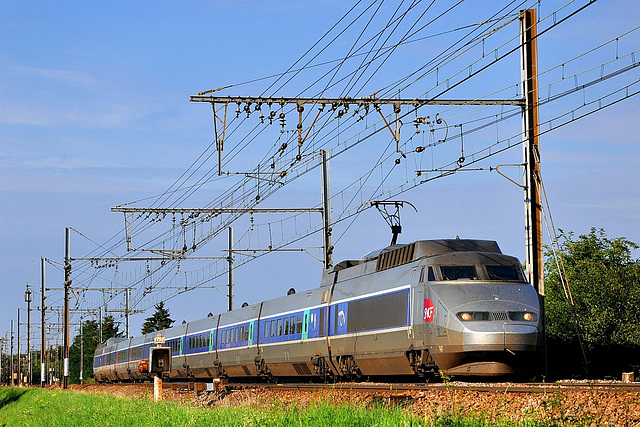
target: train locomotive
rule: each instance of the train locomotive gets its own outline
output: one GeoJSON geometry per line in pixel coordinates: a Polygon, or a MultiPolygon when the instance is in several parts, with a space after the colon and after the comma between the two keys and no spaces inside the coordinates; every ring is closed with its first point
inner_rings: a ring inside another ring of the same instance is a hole
{"type": "Polygon", "coordinates": [[[293,377],[344,379],[405,376],[430,380],[443,376],[501,376],[530,372],[537,360],[542,327],[538,294],[526,280],[518,260],[502,253],[496,241],[451,239],[418,241],[408,244],[396,244],[368,254],[359,260],[346,260],[324,271],[318,288],[251,305],[135,338],[111,338],[97,348],[94,358],[94,374],[97,382],[148,380],[152,374],[149,359],[155,347],[154,338],[161,336],[170,358],[165,363],[164,377],[175,380],[225,378],[241,380],[293,377]]]}

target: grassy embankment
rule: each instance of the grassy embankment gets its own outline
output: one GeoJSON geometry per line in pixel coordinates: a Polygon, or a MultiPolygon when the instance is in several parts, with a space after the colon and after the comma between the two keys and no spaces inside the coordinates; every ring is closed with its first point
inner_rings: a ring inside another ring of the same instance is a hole
{"type": "MultiPolygon", "coordinates": [[[[294,406],[286,408],[274,402],[271,407],[241,408],[196,408],[168,402],[155,403],[147,398],[130,399],[70,391],[39,389],[0,388],[0,426],[137,426],[283,426],[487,426],[496,424],[479,418],[472,418],[451,414],[434,419],[416,419],[398,407],[341,405],[330,401],[304,408],[294,406]]],[[[534,426],[548,425],[529,420],[520,425],[534,426]]],[[[502,425],[514,425],[505,421],[502,425]]]]}

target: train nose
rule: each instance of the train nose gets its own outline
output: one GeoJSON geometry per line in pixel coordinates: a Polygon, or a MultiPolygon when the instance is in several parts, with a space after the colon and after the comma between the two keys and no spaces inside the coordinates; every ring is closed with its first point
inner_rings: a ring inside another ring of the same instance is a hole
{"type": "Polygon", "coordinates": [[[502,324],[483,327],[479,326],[473,329],[465,328],[462,333],[463,337],[463,345],[464,351],[509,351],[514,352],[531,351],[535,351],[537,347],[538,333],[538,327],[531,325],[517,325],[502,324]]]}

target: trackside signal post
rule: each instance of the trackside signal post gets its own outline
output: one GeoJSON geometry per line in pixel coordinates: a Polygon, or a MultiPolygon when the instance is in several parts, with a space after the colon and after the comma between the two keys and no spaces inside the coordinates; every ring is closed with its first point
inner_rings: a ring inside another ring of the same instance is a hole
{"type": "Polygon", "coordinates": [[[154,340],[155,346],[149,349],[149,370],[152,375],[154,375],[154,401],[162,400],[162,376],[165,372],[169,372],[171,369],[171,349],[164,346],[165,342],[165,338],[159,333],[154,340]]]}

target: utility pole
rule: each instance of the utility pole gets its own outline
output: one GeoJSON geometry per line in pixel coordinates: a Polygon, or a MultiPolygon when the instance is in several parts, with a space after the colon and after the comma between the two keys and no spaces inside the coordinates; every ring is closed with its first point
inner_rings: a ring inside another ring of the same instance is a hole
{"type": "Polygon", "coordinates": [[[46,386],[46,317],[46,307],[45,264],[45,258],[41,258],[41,299],[41,329],[42,327],[41,336],[41,378],[40,380],[42,389],[46,386]]]}
{"type": "Polygon", "coordinates": [[[2,360],[4,353],[5,340],[4,338],[0,338],[0,384],[2,384],[2,360]]]}
{"type": "Polygon", "coordinates": [[[65,230],[65,247],[64,270],[65,275],[64,286],[64,338],[63,342],[64,350],[63,357],[64,357],[63,380],[63,389],[68,389],[69,375],[69,325],[70,321],[69,314],[69,303],[71,280],[71,267],[70,244],[70,229],[68,226],[65,230]]]}
{"type": "Polygon", "coordinates": [[[80,384],[83,384],[83,361],[84,357],[83,350],[83,318],[81,315],[80,330],[80,367],[79,376],[80,384]]]}
{"type": "Polygon", "coordinates": [[[328,160],[328,150],[322,149],[324,150],[320,150],[322,166],[322,201],[323,229],[323,235],[324,269],[330,269],[333,265],[333,252],[332,237],[331,214],[331,204],[330,181],[329,165],[328,160]]]}
{"type": "Polygon", "coordinates": [[[125,301],[126,299],[125,308],[125,318],[126,328],[125,326],[126,332],[126,339],[130,338],[130,311],[129,307],[130,299],[130,288],[127,287],[125,291],[125,301]]]}
{"type": "Polygon", "coordinates": [[[233,231],[233,227],[230,226],[229,229],[228,250],[229,248],[228,257],[228,261],[229,265],[228,270],[228,283],[229,293],[228,300],[229,298],[228,308],[229,312],[233,310],[234,302],[234,273],[233,275],[234,262],[233,243],[234,245],[233,238],[234,240],[233,231]]]}
{"type": "Polygon", "coordinates": [[[30,345],[31,331],[31,296],[32,292],[29,288],[29,286],[27,282],[25,296],[25,300],[27,303],[27,377],[27,381],[26,385],[31,385],[31,349],[30,345]]]}
{"type": "Polygon", "coordinates": [[[524,180],[525,202],[526,260],[526,267],[529,280],[540,296],[544,298],[543,257],[542,234],[542,213],[540,183],[539,118],[538,109],[537,52],[536,9],[528,9],[520,12],[521,77],[522,83],[522,91],[525,102],[523,109],[523,119],[522,123],[524,138],[523,153],[525,168],[524,180]]]}
{"type": "Polygon", "coordinates": [[[22,385],[21,358],[20,335],[20,309],[18,306],[17,313],[17,385],[20,386],[22,385]]]}
{"type": "Polygon", "coordinates": [[[102,322],[103,324],[102,315],[102,308],[100,305],[99,310],[99,343],[101,343],[103,342],[102,329],[102,322]]]}
{"type": "Polygon", "coordinates": [[[14,338],[14,321],[15,320],[11,319],[11,342],[10,363],[10,380],[9,382],[11,386],[15,385],[14,380],[14,364],[13,360],[14,338]]]}

